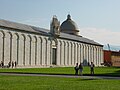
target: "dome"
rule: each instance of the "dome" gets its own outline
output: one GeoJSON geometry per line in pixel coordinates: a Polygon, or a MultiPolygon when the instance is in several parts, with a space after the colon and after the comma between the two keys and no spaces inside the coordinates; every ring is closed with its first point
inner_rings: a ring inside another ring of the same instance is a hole
{"type": "Polygon", "coordinates": [[[69,34],[78,35],[79,31],[79,30],[76,24],[72,19],[71,21],[71,17],[72,16],[68,15],[66,20],[61,24],[60,28],[61,32],[68,33],[69,34]]]}

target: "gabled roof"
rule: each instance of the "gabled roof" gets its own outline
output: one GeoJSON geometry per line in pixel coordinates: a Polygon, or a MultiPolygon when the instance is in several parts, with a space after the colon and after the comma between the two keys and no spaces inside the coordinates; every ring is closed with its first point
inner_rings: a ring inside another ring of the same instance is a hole
{"type": "MultiPolygon", "coordinates": [[[[18,32],[18,30],[22,32],[22,31],[34,33],[41,34],[43,35],[50,36],[50,30],[37,27],[23,24],[13,22],[5,20],[0,20],[0,28],[4,28],[17,30],[18,32]]],[[[60,33],[60,36],[57,38],[63,38],[64,39],[71,40],[79,42],[82,42],[94,45],[102,46],[104,46],[92,40],[85,38],[81,36],[73,35],[64,33],[60,33]]]]}

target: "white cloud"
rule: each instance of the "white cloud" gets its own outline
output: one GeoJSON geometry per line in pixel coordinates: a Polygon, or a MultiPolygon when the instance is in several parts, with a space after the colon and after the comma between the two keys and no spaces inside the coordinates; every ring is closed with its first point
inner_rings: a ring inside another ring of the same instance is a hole
{"type": "Polygon", "coordinates": [[[102,44],[105,44],[116,45],[120,46],[120,32],[112,31],[106,29],[92,28],[81,28],[80,30],[80,34],[83,36],[98,42],[102,44]]]}

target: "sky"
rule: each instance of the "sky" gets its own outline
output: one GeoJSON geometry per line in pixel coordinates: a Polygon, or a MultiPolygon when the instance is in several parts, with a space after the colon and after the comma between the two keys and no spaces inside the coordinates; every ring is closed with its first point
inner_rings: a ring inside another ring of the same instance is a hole
{"type": "Polygon", "coordinates": [[[49,29],[50,27],[50,22],[54,14],[55,15],[56,15],[58,19],[61,23],[66,20],[67,15],[70,14],[72,18],[73,22],[74,20],[78,26],[80,30],[80,35],[93,40],[104,45],[108,44],[113,45],[120,46],[120,39],[119,41],[120,35],[120,0],[0,0],[0,19],[3,19],[15,22],[31,25],[43,28],[49,29]]]}

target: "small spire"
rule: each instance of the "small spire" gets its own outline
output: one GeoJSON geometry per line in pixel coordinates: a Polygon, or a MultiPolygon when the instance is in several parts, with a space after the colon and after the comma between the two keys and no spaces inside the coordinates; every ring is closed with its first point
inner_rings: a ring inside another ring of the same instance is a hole
{"type": "Polygon", "coordinates": [[[53,18],[57,18],[57,16],[55,15],[53,15],[53,18]]]}
{"type": "Polygon", "coordinates": [[[67,20],[71,20],[71,17],[69,13],[67,16],[67,20]]]}

